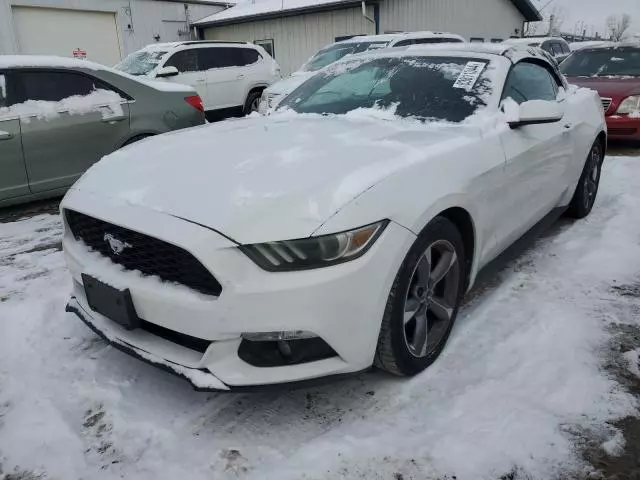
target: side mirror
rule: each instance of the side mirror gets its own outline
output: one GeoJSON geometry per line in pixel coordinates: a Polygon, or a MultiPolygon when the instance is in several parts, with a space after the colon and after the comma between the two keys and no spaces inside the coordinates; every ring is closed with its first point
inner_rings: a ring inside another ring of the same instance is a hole
{"type": "Polygon", "coordinates": [[[166,66],[168,67],[163,67],[158,70],[156,74],[156,78],[164,78],[171,77],[179,75],[179,72],[176,67],[172,66],[166,66]]]}
{"type": "Polygon", "coordinates": [[[522,103],[519,107],[519,111],[518,120],[509,121],[509,126],[513,129],[529,125],[546,124],[559,122],[564,116],[562,105],[556,101],[535,100],[522,103]]]}

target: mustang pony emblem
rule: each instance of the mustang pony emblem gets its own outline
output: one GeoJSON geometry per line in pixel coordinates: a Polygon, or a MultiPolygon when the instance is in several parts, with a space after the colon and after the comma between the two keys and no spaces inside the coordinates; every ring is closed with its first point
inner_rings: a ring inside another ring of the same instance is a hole
{"type": "Polygon", "coordinates": [[[118,239],[111,234],[108,233],[104,235],[103,240],[108,243],[111,249],[115,255],[120,255],[126,248],[130,248],[133,246],[130,244],[122,241],[118,239]]]}

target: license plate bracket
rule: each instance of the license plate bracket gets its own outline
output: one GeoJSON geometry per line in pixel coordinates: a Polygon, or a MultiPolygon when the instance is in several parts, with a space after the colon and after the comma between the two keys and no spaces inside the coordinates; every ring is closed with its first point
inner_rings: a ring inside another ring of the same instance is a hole
{"type": "Polygon", "coordinates": [[[87,301],[91,309],[117,323],[128,330],[133,330],[141,326],[141,321],[136,312],[129,289],[120,290],[104,283],[97,279],[87,274],[82,274],[82,278],[87,301]]]}

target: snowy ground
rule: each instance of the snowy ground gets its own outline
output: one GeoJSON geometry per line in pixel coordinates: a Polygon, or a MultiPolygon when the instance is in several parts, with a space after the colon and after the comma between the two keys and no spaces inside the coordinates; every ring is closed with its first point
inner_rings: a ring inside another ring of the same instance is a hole
{"type": "MultiPolygon", "coordinates": [[[[611,361],[609,345],[614,329],[640,327],[640,157],[608,157],[600,195],[592,217],[578,223],[560,222],[531,249],[467,302],[443,357],[424,374],[409,380],[373,373],[316,388],[244,394],[198,394],[179,379],[129,357],[105,345],[76,318],[63,310],[71,286],[58,245],[61,226],[57,216],[47,214],[0,225],[0,477],[20,470],[64,480],[129,478],[142,479],[319,479],[330,478],[464,480],[522,478],[548,479],[581,477],[588,471],[577,446],[585,434],[612,455],[624,450],[624,435],[611,425],[614,421],[637,413],[638,402],[603,366],[611,361]]],[[[621,351],[619,360],[638,376],[638,351],[621,351]]],[[[10,478],[36,478],[25,475],[6,475],[10,478]]]]}

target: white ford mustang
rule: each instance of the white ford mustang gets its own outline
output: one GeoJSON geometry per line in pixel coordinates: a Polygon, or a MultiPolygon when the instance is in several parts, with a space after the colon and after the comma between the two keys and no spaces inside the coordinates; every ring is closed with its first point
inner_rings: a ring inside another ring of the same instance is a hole
{"type": "Polygon", "coordinates": [[[561,208],[576,219],[588,215],[595,201],[606,144],[606,130],[600,100],[594,91],[569,88],[553,63],[539,51],[463,44],[381,51],[348,58],[320,72],[287,97],[273,116],[235,120],[156,137],[109,155],[88,171],[66,196],[61,207],[65,221],[64,250],[75,285],[68,309],[117,347],[187,378],[196,388],[220,390],[304,380],[360,371],[374,365],[398,375],[415,375],[435,361],[447,342],[462,298],[484,266],[545,217],[561,208]]]}

